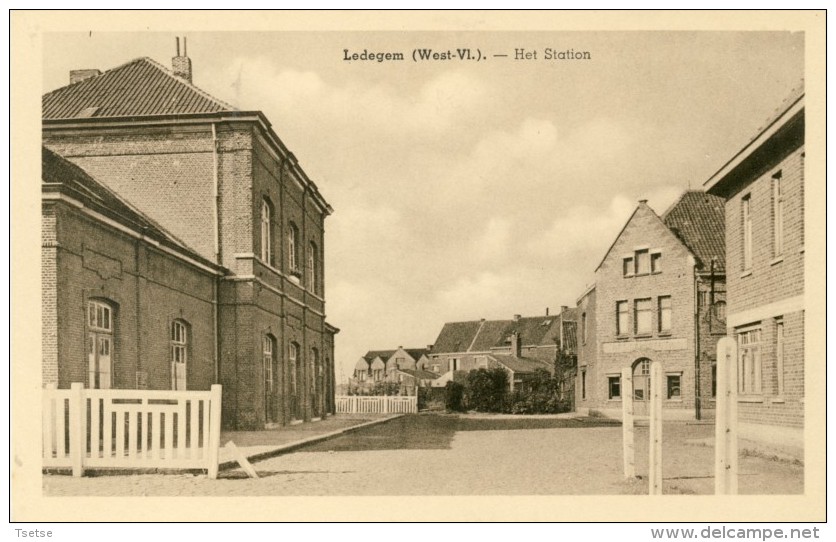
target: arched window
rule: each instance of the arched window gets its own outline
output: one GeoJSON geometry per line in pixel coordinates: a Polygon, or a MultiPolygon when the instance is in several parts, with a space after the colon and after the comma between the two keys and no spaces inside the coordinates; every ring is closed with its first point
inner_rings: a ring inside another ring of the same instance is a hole
{"type": "Polygon", "coordinates": [[[714,307],[715,315],[718,320],[725,321],[726,319],[726,302],[721,300],[715,302],[714,307]]]}
{"type": "Polygon", "coordinates": [[[268,334],[263,337],[263,346],[262,350],[263,356],[263,370],[265,385],[265,389],[269,392],[273,392],[274,382],[273,367],[274,365],[275,339],[272,335],[268,334]]]}
{"type": "Polygon", "coordinates": [[[272,245],[272,231],[273,209],[271,202],[266,198],[262,199],[261,220],[261,260],[270,265],[274,265],[272,245]]]}
{"type": "Polygon", "coordinates": [[[298,256],[298,228],[292,221],[288,227],[287,239],[288,249],[288,267],[290,272],[298,272],[299,265],[298,256]]]}
{"type": "Polygon", "coordinates": [[[171,327],[170,345],[171,349],[171,381],[173,390],[187,390],[187,368],[189,344],[189,327],[187,322],[178,319],[173,321],[171,327]]]}
{"type": "Polygon", "coordinates": [[[312,241],[308,246],[307,265],[307,274],[308,272],[307,283],[308,289],[312,292],[317,293],[317,245],[312,241]]]}
{"type": "Polygon", "coordinates": [[[89,300],[87,307],[88,351],[88,387],[94,389],[108,389],[112,387],[113,341],[114,329],[114,312],[113,304],[105,300],[89,300]]]}

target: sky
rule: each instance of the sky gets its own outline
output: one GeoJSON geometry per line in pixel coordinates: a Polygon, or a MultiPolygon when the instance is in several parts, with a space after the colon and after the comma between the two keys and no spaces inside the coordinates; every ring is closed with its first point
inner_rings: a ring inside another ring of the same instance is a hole
{"type": "MultiPolygon", "coordinates": [[[[687,188],[697,189],[747,142],[804,76],[804,34],[780,32],[187,32],[195,85],[243,110],[262,110],[335,211],[325,222],[325,296],[328,321],[342,330],[336,339],[337,379],[349,377],[356,360],[368,350],[432,345],[445,322],[538,315],[572,305],[594,278],[595,268],[641,198],[660,214],[687,188]],[[444,52],[467,48],[485,59],[412,62],[415,48],[444,52]],[[345,61],[345,48],[352,52],[403,52],[405,61],[345,61]],[[590,60],[545,60],[545,49],[589,51],[590,60]],[[538,53],[535,60],[514,60],[516,49],[538,53]]],[[[109,69],[145,55],[169,67],[175,52],[175,33],[91,33],[44,33],[44,93],[67,84],[70,69],[109,69]]]]}

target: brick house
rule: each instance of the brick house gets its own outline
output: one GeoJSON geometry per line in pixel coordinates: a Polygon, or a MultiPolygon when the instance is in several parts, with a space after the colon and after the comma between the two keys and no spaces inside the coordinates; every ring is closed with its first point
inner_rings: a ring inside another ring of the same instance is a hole
{"type": "Polygon", "coordinates": [[[435,385],[443,385],[454,378],[455,372],[467,372],[475,369],[503,366],[519,375],[531,375],[539,369],[545,369],[554,375],[557,367],[566,374],[570,383],[574,381],[574,369],[576,365],[576,309],[563,306],[557,315],[525,317],[516,314],[512,320],[485,320],[445,323],[428,355],[428,359],[423,368],[442,375],[435,385]]]}
{"type": "Polygon", "coordinates": [[[576,407],[582,411],[593,410],[616,417],[621,413],[621,370],[627,367],[633,371],[634,405],[636,415],[646,415],[649,396],[649,363],[655,360],[663,362],[664,378],[664,417],[687,419],[711,414],[716,341],[725,333],[725,268],[723,201],[715,196],[688,190],[660,217],[642,199],[597,268],[595,285],[582,295],[577,304],[581,321],[578,340],[578,381],[576,385],[576,407]]]}
{"type": "Polygon", "coordinates": [[[805,110],[803,84],[782,103],[777,112],[747,145],[705,183],[706,190],[725,199],[726,245],[728,265],[728,334],[738,340],[739,419],[741,437],[803,449],[805,360],[804,355],[804,271],[805,267],[804,232],[804,118],[805,110]]]}
{"type": "MultiPolygon", "coordinates": [[[[44,146],[78,166],[153,223],[157,224],[210,268],[211,285],[183,283],[183,289],[196,289],[182,307],[208,299],[211,314],[208,335],[200,334],[201,344],[213,345],[207,352],[216,369],[212,379],[188,380],[186,386],[204,390],[212,381],[223,384],[223,426],[233,429],[252,429],[315,419],[334,412],[334,335],[339,331],[325,321],[324,260],[324,220],[333,211],[260,111],[240,111],[193,86],[191,60],[178,52],[169,70],[149,58],[138,58],[103,73],[93,69],[71,72],[71,84],[43,95],[42,101],[42,135],[44,146]]],[[[155,298],[137,295],[137,326],[117,325],[113,354],[113,385],[170,389],[177,385],[173,378],[151,373],[128,359],[149,359],[150,351],[130,351],[156,324],[155,298]]],[[[61,299],[59,314],[85,316],[89,300],[87,295],[61,299]]],[[[68,383],[63,371],[79,354],[69,350],[57,356],[58,376],[44,370],[45,382],[68,383]]],[[[88,275],[74,276],[59,266],[56,271],[58,284],[79,280],[78,289],[86,292],[97,286],[82,283],[88,275]]],[[[190,348],[197,349],[197,329],[206,327],[202,312],[179,337],[193,338],[190,348]]],[[[123,258],[120,246],[97,245],[97,252],[113,259],[123,258]]],[[[151,276],[137,266],[138,292],[150,291],[151,276]]],[[[62,335],[69,320],[58,321],[56,332],[45,328],[45,340],[51,332],[62,335]]],[[[95,231],[80,230],[84,246],[95,231]]],[[[104,306],[118,306],[115,299],[103,297],[104,306]]],[[[154,354],[165,357],[180,355],[174,351],[154,354]]],[[[74,348],[86,350],[82,336],[74,348]]]]}
{"type": "Polygon", "coordinates": [[[369,351],[356,362],[350,384],[356,387],[368,388],[379,382],[387,381],[391,382],[402,381],[402,376],[408,373],[399,373],[401,377],[393,376],[404,370],[414,371],[419,369],[419,363],[423,367],[427,359],[428,349],[412,348],[405,349],[401,345],[395,350],[381,350],[369,351]]]}

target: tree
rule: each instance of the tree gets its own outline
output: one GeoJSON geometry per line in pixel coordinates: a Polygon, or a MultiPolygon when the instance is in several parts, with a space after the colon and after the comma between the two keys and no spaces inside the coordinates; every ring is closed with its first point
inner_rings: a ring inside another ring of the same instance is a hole
{"type": "Polygon", "coordinates": [[[492,369],[481,368],[468,373],[466,383],[465,402],[469,409],[485,412],[499,412],[503,410],[508,389],[508,374],[505,369],[497,367],[492,369]]]}

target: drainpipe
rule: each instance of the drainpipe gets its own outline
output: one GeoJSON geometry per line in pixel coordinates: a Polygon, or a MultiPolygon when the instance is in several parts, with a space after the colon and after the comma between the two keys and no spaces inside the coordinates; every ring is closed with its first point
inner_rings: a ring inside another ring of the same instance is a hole
{"type": "MultiPolygon", "coordinates": [[[[213,152],[213,229],[215,262],[220,265],[219,214],[219,197],[218,152],[218,142],[215,122],[211,124],[213,152]]],[[[216,277],[214,286],[213,313],[213,323],[215,336],[214,345],[214,382],[220,384],[219,351],[220,332],[219,327],[219,294],[221,277],[216,277]]]]}
{"type": "Polygon", "coordinates": [[[695,330],[695,416],[696,420],[701,420],[701,386],[700,382],[701,378],[700,363],[700,328],[699,279],[697,274],[696,264],[694,268],[695,316],[694,320],[695,330]]]}

